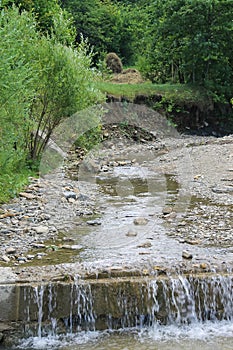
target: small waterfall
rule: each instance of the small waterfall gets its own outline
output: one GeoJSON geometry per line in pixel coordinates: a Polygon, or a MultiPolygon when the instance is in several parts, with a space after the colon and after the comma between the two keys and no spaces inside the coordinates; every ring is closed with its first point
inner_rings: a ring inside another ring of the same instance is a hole
{"type": "Polygon", "coordinates": [[[233,278],[226,276],[215,276],[203,278],[189,277],[180,276],[177,278],[170,278],[165,280],[149,282],[149,289],[151,290],[150,297],[152,300],[152,305],[150,316],[150,323],[177,324],[175,325],[188,324],[198,322],[224,320],[233,320],[233,278]]]}
{"type": "Polygon", "coordinates": [[[117,279],[95,280],[86,281],[77,277],[72,283],[57,283],[26,288],[23,290],[25,334],[41,337],[49,335],[74,334],[82,331],[111,330],[122,328],[132,328],[142,329],[149,326],[160,325],[188,325],[200,322],[212,321],[214,322],[224,320],[233,321],[233,277],[225,275],[205,276],[165,276],[147,280],[138,278],[117,279]]]}
{"type": "Polygon", "coordinates": [[[63,319],[66,326],[67,331],[71,334],[74,332],[80,331],[84,328],[86,330],[95,330],[95,317],[93,309],[93,299],[90,284],[86,284],[82,283],[78,277],[76,277],[74,282],[71,286],[70,293],[70,308],[69,317],[63,319]]]}

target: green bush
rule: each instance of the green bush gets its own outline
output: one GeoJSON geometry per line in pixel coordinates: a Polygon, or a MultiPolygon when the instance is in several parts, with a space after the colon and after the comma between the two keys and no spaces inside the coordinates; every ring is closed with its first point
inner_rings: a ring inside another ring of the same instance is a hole
{"type": "Polygon", "coordinates": [[[62,121],[78,111],[84,109],[102,99],[103,95],[91,85],[94,79],[91,64],[92,57],[85,42],[81,43],[77,49],[65,46],[61,41],[61,35],[57,37],[54,30],[49,37],[41,35],[37,29],[37,24],[32,14],[24,11],[19,12],[18,8],[14,7],[0,11],[0,71],[1,75],[0,84],[0,178],[0,199],[6,199],[9,194],[14,194],[19,184],[25,182],[21,177],[21,173],[26,179],[29,172],[28,165],[33,165],[31,161],[38,162],[51,134],[56,126],[62,121]]]}

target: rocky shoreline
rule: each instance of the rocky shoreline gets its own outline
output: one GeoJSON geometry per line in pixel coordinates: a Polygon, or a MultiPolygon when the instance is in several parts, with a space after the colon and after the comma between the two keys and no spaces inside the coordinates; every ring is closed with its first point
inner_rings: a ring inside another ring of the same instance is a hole
{"type": "MultiPolygon", "coordinates": [[[[46,259],[50,252],[57,249],[57,244],[59,240],[59,249],[78,250],[82,248],[72,242],[68,233],[79,226],[98,225],[97,218],[100,212],[100,208],[96,207],[96,193],[98,193],[98,185],[85,179],[87,171],[93,174],[110,171],[115,167],[130,166],[138,163],[148,168],[152,171],[159,171],[164,174],[172,174],[183,192],[182,198],[177,200],[179,205],[171,205],[161,213],[168,235],[182,243],[192,246],[205,247],[226,248],[228,253],[227,263],[232,265],[233,199],[233,135],[221,138],[207,137],[183,136],[175,139],[169,138],[156,141],[146,141],[139,144],[125,138],[107,142],[102,148],[104,151],[96,157],[92,154],[81,161],[72,153],[68,161],[53,174],[38,179],[30,178],[30,185],[16,198],[10,203],[2,205],[0,209],[0,266],[19,266],[46,259]],[[80,161],[85,169],[84,174],[84,179],[79,171],[80,161]],[[182,211],[181,217],[177,220],[180,211],[182,211]],[[143,154],[142,160],[139,154],[143,154]]],[[[190,256],[183,256],[185,260],[189,261],[190,256]]]]}

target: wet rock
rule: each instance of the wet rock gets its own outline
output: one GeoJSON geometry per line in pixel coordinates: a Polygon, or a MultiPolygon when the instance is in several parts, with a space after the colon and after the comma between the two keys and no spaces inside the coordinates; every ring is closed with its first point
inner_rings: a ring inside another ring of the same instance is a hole
{"type": "Polygon", "coordinates": [[[189,252],[185,250],[182,252],[182,257],[185,259],[192,259],[193,257],[193,255],[189,252]]]}
{"type": "Polygon", "coordinates": [[[33,260],[35,257],[35,255],[29,254],[25,257],[29,260],[33,260]]]}
{"type": "Polygon", "coordinates": [[[172,213],[173,209],[172,207],[168,206],[166,207],[164,207],[162,211],[163,215],[167,215],[172,213]]]}
{"type": "Polygon", "coordinates": [[[126,234],[127,237],[136,237],[137,236],[137,232],[135,231],[129,230],[126,234]]]}
{"type": "Polygon", "coordinates": [[[32,228],[36,231],[37,234],[45,234],[49,232],[49,228],[46,226],[41,226],[43,225],[36,227],[32,228]]]}
{"type": "Polygon", "coordinates": [[[77,198],[77,193],[73,191],[64,191],[63,194],[67,200],[72,199],[76,200],[77,198]]]}
{"type": "Polygon", "coordinates": [[[146,225],[148,223],[148,219],[146,218],[141,217],[134,219],[134,224],[137,225],[146,225]]]}
{"type": "Polygon", "coordinates": [[[33,243],[32,246],[33,248],[42,249],[46,247],[45,244],[41,243],[33,243]]]}
{"type": "Polygon", "coordinates": [[[17,261],[20,262],[26,262],[27,260],[27,258],[23,256],[21,256],[17,258],[17,261]]]}
{"type": "Polygon", "coordinates": [[[88,220],[86,223],[88,224],[86,225],[95,226],[101,225],[101,221],[97,220],[88,220]]]}
{"type": "Polygon", "coordinates": [[[159,266],[154,266],[153,269],[158,275],[166,275],[167,273],[167,269],[163,267],[159,266]]]}

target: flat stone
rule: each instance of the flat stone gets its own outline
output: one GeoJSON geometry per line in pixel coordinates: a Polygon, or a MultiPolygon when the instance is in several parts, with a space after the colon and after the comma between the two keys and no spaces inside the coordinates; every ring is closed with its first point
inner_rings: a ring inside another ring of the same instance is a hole
{"type": "Polygon", "coordinates": [[[166,207],[164,207],[162,211],[163,215],[167,215],[172,213],[173,209],[172,207],[168,206],[166,207]]]}
{"type": "Polygon", "coordinates": [[[20,192],[19,195],[21,197],[31,200],[36,198],[36,196],[31,193],[24,192],[20,192]]]}
{"type": "Polygon", "coordinates": [[[25,257],[29,260],[33,260],[35,257],[35,255],[32,255],[30,254],[25,257]]]}
{"type": "Polygon", "coordinates": [[[3,255],[1,258],[1,260],[7,263],[8,263],[12,260],[6,255],[3,255]]]}
{"type": "Polygon", "coordinates": [[[41,249],[45,248],[45,244],[39,243],[33,243],[32,246],[34,248],[41,249]]]}
{"type": "Polygon", "coordinates": [[[17,249],[13,247],[10,247],[6,248],[6,254],[15,254],[17,250],[15,250],[17,249]]]}
{"type": "Polygon", "coordinates": [[[0,219],[3,219],[9,217],[13,217],[17,215],[16,213],[6,212],[0,215],[0,219]]]}
{"type": "Polygon", "coordinates": [[[43,225],[36,227],[32,228],[36,231],[37,234],[45,234],[49,232],[49,228],[46,226],[41,226],[43,225]]]}
{"type": "Polygon", "coordinates": [[[18,257],[17,260],[19,262],[26,262],[27,260],[27,258],[23,256],[22,257],[18,257]]]}

